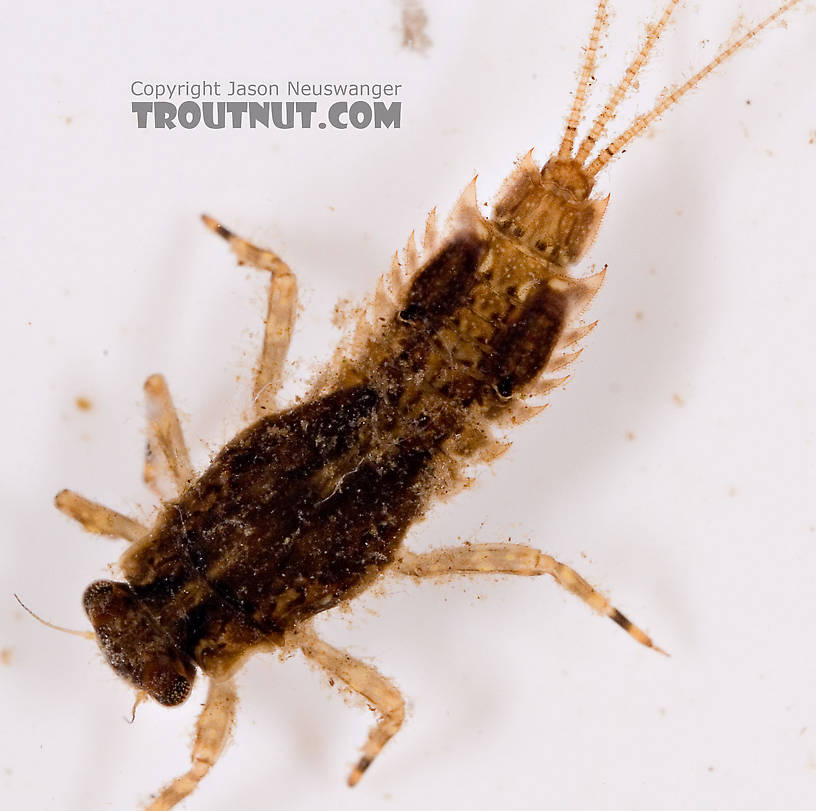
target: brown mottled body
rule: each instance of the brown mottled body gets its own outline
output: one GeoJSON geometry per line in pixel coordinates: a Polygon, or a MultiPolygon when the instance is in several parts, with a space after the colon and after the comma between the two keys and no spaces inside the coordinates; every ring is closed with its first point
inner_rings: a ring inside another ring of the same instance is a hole
{"type": "Polygon", "coordinates": [[[525,221],[548,223],[548,246],[561,246],[554,256],[573,257],[595,227],[593,205],[547,179],[530,184],[531,163],[527,160],[513,179],[509,194],[515,207],[500,201],[496,223],[482,220],[466,196],[458,214],[461,224],[454,236],[419,269],[384,328],[343,371],[333,391],[288,411],[261,418],[227,445],[201,477],[165,508],[152,531],[129,548],[120,563],[128,585],[98,582],[87,589],[84,602],[111,662],[119,673],[167,705],[186,698],[196,665],[209,675],[223,678],[253,646],[279,644],[298,621],[329,608],[364,587],[391,563],[404,535],[425,507],[438,475],[435,463],[454,446],[463,460],[484,441],[486,423],[516,406],[516,396],[546,368],[567,325],[593,287],[571,278],[539,249],[526,247],[542,238],[525,221]],[[155,667],[158,651],[170,666],[155,667]],[[522,194],[517,190],[522,181],[530,187],[522,194]],[[527,213],[533,199],[535,216],[527,213]]]}
{"type": "Polygon", "coordinates": [[[120,561],[124,582],[99,581],[86,588],[84,606],[110,665],[140,691],[169,706],[185,700],[198,669],[211,678],[209,695],[199,721],[190,771],[167,786],[150,807],[152,811],[168,810],[194,789],[224,748],[235,713],[236,693],[230,678],[245,656],[258,648],[293,647],[364,697],[380,716],[348,781],[353,786],[402,723],[405,705],[397,689],[375,669],[318,639],[308,619],[364,590],[385,570],[417,578],[453,573],[547,574],[647,647],[658,647],[572,569],[534,548],[512,544],[466,544],[418,555],[400,548],[403,538],[434,498],[447,495],[460,483],[465,464],[490,458],[501,447],[492,436],[492,427],[522,417],[524,397],[549,390],[558,381],[548,377],[578,355],[569,349],[592,328],[575,323],[601,284],[604,272],[578,280],[567,272],[593,240],[608,201],[590,198],[596,174],[634,138],[712,70],[798,1],[790,0],[722,52],[687,82],[669,92],[593,158],[589,157],[679,1],[671,0],[577,151],[575,141],[606,15],[606,0],[600,0],[561,148],[540,170],[528,154],[507,179],[489,220],[478,213],[474,182],[463,193],[440,244],[430,217],[422,264],[409,242],[406,275],[395,265],[390,292],[380,287],[351,347],[340,353],[303,403],[286,411],[274,410],[296,304],[296,280],[280,256],[247,243],[207,216],[204,223],[228,241],[240,260],[271,274],[267,323],[253,399],[258,419],[224,447],[203,474],[195,476],[169,392],[162,376],[154,375],[145,383],[149,418],[145,480],[158,491],[162,470],[172,478],[173,491],[152,529],[68,491],[58,494],[57,506],[95,533],[126,538],[131,544],[120,561]]]}

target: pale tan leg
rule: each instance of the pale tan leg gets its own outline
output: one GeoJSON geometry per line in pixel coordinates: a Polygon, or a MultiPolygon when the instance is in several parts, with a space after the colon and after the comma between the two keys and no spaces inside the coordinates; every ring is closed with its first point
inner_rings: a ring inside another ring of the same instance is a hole
{"type": "Polygon", "coordinates": [[[355,785],[388,741],[401,727],[405,713],[404,700],[396,688],[372,667],[318,639],[312,631],[299,631],[294,638],[294,642],[306,656],[314,661],[353,690],[363,696],[380,715],[380,720],[371,732],[363,748],[363,754],[347,779],[349,787],[355,785]]]}
{"type": "Polygon", "coordinates": [[[138,541],[148,533],[148,529],[141,524],[126,516],[97,503],[89,500],[70,490],[61,490],[55,498],[55,506],[61,511],[81,524],[87,531],[106,536],[123,539],[132,542],[138,541]]]}
{"type": "Polygon", "coordinates": [[[178,777],[163,789],[160,795],[147,807],[146,811],[167,811],[192,793],[219,758],[228,739],[235,716],[237,705],[237,696],[234,684],[231,680],[219,682],[211,679],[206,702],[196,724],[196,736],[191,756],[192,766],[188,772],[178,777]]]}
{"type": "Polygon", "coordinates": [[[180,496],[195,477],[178,417],[164,377],[159,374],[153,374],[144,383],[147,411],[147,444],[144,471],[144,480],[161,498],[180,496]],[[169,472],[174,488],[174,493],[165,493],[161,483],[165,478],[162,474],[165,469],[169,472]]]}
{"type": "Polygon", "coordinates": [[[276,396],[281,384],[286,356],[291,338],[297,307],[297,287],[296,278],[286,263],[274,252],[260,248],[239,237],[209,216],[201,215],[206,226],[226,240],[237,257],[239,264],[246,264],[272,273],[268,299],[268,308],[262,352],[253,390],[253,405],[258,417],[274,412],[276,407],[276,396]]]}
{"type": "Polygon", "coordinates": [[[418,578],[430,577],[461,573],[510,574],[529,576],[550,574],[562,586],[580,598],[598,613],[609,617],[630,634],[636,641],[661,653],[666,654],[644,632],[632,623],[604,597],[571,568],[534,548],[515,544],[465,544],[461,546],[443,548],[422,554],[416,554],[409,551],[401,551],[395,566],[400,573],[418,578]]]}

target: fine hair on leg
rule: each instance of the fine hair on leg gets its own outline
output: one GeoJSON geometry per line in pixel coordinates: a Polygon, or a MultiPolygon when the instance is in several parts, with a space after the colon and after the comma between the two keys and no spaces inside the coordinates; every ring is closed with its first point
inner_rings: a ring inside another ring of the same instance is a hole
{"type": "Polygon", "coordinates": [[[310,659],[317,663],[331,675],[343,681],[350,689],[364,697],[380,716],[378,723],[371,731],[363,748],[363,754],[349,775],[347,781],[349,786],[355,786],[385,745],[401,726],[405,715],[404,700],[396,687],[373,667],[322,641],[308,628],[294,634],[294,644],[310,659]]]}
{"type": "Polygon", "coordinates": [[[510,574],[528,576],[550,575],[562,586],[581,599],[599,614],[609,617],[641,644],[664,654],[663,650],[653,643],[650,637],[628,619],[573,569],[531,546],[508,544],[466,544],[459,546],[442,548],[421,554],[416,554],[405,550],[400,552],[395,567],[398,572],[417,578],[437,577],[452,574],[510,574]]]}
{"type": "Polygon", "coordinates": [[[147,414],[147,441],[144,471],[144,480],[160,497],[164,497],[162,482],[166,477],[162,475],[165,471],[169,474],[173,488],[172,497],[180,496],[195,477],[178,416],[165,379],[162,374],[152,374],[144,384],[147,414]]]}
{"type": "Polygon", "coordinates": [[[210,683],[206,702],[196,722],[196,733],[191,755],[192,767],[184,774],[176,778],[162,790],[158,797],[147,807],[146,811],[168,811],[193,792],[203,778],[217,761],[221,754],[228,739],[237,709],[237,695],[234,684],[231,680],[217,681],[213,679],[210,683]]]}
{"type": "Polygon", "coordinates": [[[207,227],[227,241],[238,260],[239,265],[248,265],[260,270],[268,271],[271,275],[263,345],[256,372],[253,390],[253,407],[258,417],[273,413],[277,406],[276,398],[282,382],[286,357],[291,339],[297,308],[297,283],[294,275],[287,264],[273,251],[260,248],[238,236],[208,215],[202,215],[202,219],[207,227]]]}
{"type": "Polygon", "coordinates": [[[130,518],[109,508],[88,499],[70,490],[64,489],[55,496],[55,506],[62,512],[82,525],[87,531],[97,534],[134,542],[142,539],[149,531],[145,526],[130,518]]]}

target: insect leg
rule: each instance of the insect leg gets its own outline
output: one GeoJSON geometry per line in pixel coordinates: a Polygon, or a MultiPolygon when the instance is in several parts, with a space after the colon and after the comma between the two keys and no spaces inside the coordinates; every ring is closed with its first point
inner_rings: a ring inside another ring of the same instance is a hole
{"type": "Polygon", "coordinates": [[[211,680],[205,705],[196,723],[196,734],[191,755],[192,764],[189,771],[178,777],[163,789],[158,797],[147,807],[146,811],[168,811],[193,792],[199,783],[217,761],[227,741],[236,712],[237,696],[232,680],[222,681],[211,680]]]}
{"type": "Polygon", "coordinates": [[[371,732],[363,748],[363,754],[347,779],[348,786],[354,786],[392,736],[398,731],[404,719],[405,710],[403,698],[396,688],[374,668],[327,644],[319,639],[311,631],[300,631],[294,640],[304,654],[365,698],[382,717],[371,732]]]}
{"type": "Polygon", "coordinates": [[[286,263],[274,252],[260,248],[239,237],[209,216],[201,215],[206,226],[226,240],[237,257],[239,264],[246,264],[271,273],[264,341],[253,390],[253,404],[258,417],[275,411],[277,393],[281,383],[285,359],[291,337],[297,306],[297,287],[296,278],[286,263]]]}
{"type": "Polygon", "coordinates": [[[61,490],[55,498],[55,506],[61,511],[81,524],[89,532],[122,539],[132,542],[139,540],[148,533],[148,529],[141,524],[124,515],[95,502],[89,500],[70,490],[61,490]]]}
{"type": "Polygon", "coordinates": [[[161,485],[163,466],[167,468],[174,485],[175,492],[169,495],[173,497],[180,495],[194,478],[194,474],[177,413],[174,406],[164,376],[155,373],[147,379],[144,385],[146,398],[148,425],[147,430],[148,437],[144,470],[144,480],[160,497],[164,496],[161,485]]]}
{"type": "Polygon", "coordinates": [[[467,544],[460,546],[443,548],[422,554],[402,551],[396,565],[397,572],[417,578],[430,577],[461,573],[510,574],[527,576],[550,575],[562,586],[580,598],[598,613],[609,617],[631,635],[639,643],[665,654],[643,631],[632,623],[573,569],[534,548],[516,544],[467,544]]]}

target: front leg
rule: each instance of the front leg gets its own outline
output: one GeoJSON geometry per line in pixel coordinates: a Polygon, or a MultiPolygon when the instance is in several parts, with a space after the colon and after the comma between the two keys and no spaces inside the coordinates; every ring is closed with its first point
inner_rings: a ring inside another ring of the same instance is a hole
{"type": "Polygon", "coordinates": [[[55,499],[55,506],[65,514],[78,522],[89,532],[115,538],[126,540],[132,543],[139,541],[149,533],[148,528],[134,520],[105,506],[89,500],[71,490],[64,489],[58,493],[55,499]]]}
{"type": "Polygon", "coordinates": [[[269,271],[271,275],[263,346],[253,389],[253,406],[259,418],[276,410],[276,397],[282,381],[284,365],[293,329],[297,305],[297,287],[296,278],[286,263],[276,254],[270,250],[262,249],[239,237],[209,216],[201,215],[205,225],[227,241],[237,258],[239,264],[247,264],[258,269],[269,271]]]}
{"type": "Polygon", "coordinates": [[[409,551],[401,551],[395,565],[397,572],[417,578],[431,577],[459,573],[510,574],[527,576],[550,575],[562,586],[580,598],[598,613],[610,618],[626,631],[638,642],[661,653],[666,654],[644,632],[629,620],[573,569],[534,548],[517,544],[473,544],[467,543],[461,546],[443,548],[422,554],[416,554],[409,551]]]}
{"type": "Polygon", "coordinates": [[[191,767],[188,772],[178,777],[163,789],[158,797],[147,807],[146,811],[167,811],[192,793],[220,756],[228,739],[235,716],[237,705],[237,694],[232,680],[220,681],[211,680],[206,701],[196,725],[196,735],[191,756],[191,767]]]}
{"type": "Polygon", "coordinates": [[[143,477],[145,481],[162,500],[170,500],[181,496],[195,477],[178,415],[172,400],[165,378],[159,374],[153,374],[144,383],[147,411],[147,435],[146,454],[143,477]],[[165,492],[167,476],[162,474],[169,474],[170,488],[165,492]]]}

